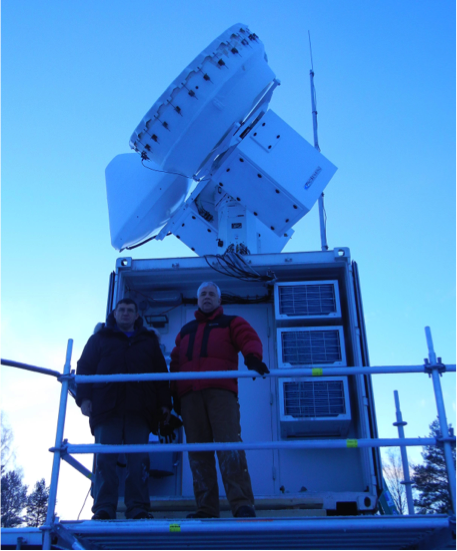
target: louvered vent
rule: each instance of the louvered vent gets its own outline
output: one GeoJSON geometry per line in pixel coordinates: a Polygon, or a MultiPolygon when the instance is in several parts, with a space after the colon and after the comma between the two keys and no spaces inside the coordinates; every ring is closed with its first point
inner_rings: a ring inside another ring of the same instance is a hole
{"type": "Polygon", "coordinates": [[[284,413],[295,418],[320,417],[335,417],[346,413],[346,407],[343,381],[339,380],[328,380],[324,381],[294,382],[288,382],[284,383],[284,413]]]}
{"type": "Polygon", "coordinates": [[[347,376],[327,377],[318,380],[306,377],[300,378],[278,378],[279,400],[281,438],[295,438],[315,436],[328,437],[346,437],[349,431],[351,422],[351,410],[350,406],[348,382],[347,376]]]}
{"type": "Polygon", "coordinates": [[[296,328],[278,329],[278,342],[280,345],[280,350],[279,367],[285,367],[312,366],[339,366],[346,365],[342,327],[323,328],[296,328]]]}
{"type": "Polygon", "coordinates": [[[313,319],[341,317],[338,288],[338,284],[336,280],[334,281],[322,281],[282,283],[276,285],[275,292],[276,318],[280,320],[293,319],[313,319]]]}

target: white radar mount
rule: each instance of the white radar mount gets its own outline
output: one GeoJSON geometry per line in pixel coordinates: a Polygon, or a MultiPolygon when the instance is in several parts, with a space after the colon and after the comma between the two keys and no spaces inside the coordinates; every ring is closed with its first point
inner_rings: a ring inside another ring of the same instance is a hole
{"type": "Polygon", "coordinates": [[[157,100],[141,121],[130,138],[130,146],[137,154],[123,154],[116,156],[106,169],[106,183],[112,246],[117,250],[131,249],[153,239],[161,240],[172,233],[199,255],[232,252],[246,254],[281,252],[293,233],[292,227],[309,212],[336,171],[336,167],[268,107],[274,91],[280,83],[269,66],[263,43],[246,25],[238,24],[229,28],[198,55],[157,100]]]}

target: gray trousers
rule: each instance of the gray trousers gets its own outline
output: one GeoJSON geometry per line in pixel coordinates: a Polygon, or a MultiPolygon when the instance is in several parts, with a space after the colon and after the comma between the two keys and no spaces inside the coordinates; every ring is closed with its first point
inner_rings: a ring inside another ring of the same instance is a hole
{"type": "MultiPolygon", "coordinates": [[[[148,483],[150,465],[149,454],[145,453],[126,454],[127,468],[127,476],[125,482],[125,492],[126,518],[131,518],[142,511],[149,511],[150,503],[148,483]]],[[[104,509],[112,518],[116,518],[116,513],[118,501],[118,494],[119,480],[116,467],[119,454],[97,454],[93,492],[94,502],[92,510],[95,514],[104,509]]],[[[102,444],[143,444],[148,442],[150,430],[146,420],[140,416],[127,415],[122,417],[115,417],[106,422],[96,426],[94,430],[95,442],[102,444]]]]}
{"type": "MultiPolygon", "coordinates": [[[[233,392],[221,389],[210,388],[185,394],[181,399],[181,409],[187,443],[220,442],[241,442],[240,412],[238,398],[233,392]]],[[[217,454],[222,478],[227,498],[230,504],[233,516],[241,506],[248,506],[254,508],[254,500],[245,452],[241,451],[218,451],[217,454]]],[[[210,452],[189,452],[189,460],[193,478],[193,486],[198,512],[218,518],[220,513],[216,465],[214,451],[210,452]]]]}

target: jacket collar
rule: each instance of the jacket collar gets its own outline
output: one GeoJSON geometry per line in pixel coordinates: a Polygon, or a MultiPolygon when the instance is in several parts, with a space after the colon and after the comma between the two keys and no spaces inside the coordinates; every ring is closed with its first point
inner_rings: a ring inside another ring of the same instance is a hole
{"type": "Polygon", "coordinates": [[[194,315],[197,321],[202,322],[212,320],[219,316],[223,314],[223,308],[224,307],[220,306],[208,314],[206,314],[202,311],[199,309],[195,311],[194,315]]]}
{"type": "MultiPolygon", "coordinates": [[[[106,322],[105,329],[107,329],[116,332],[121,332],[121,331],[118,327],[116,321],[114,317],[114,311],[112,311],[108,316],[106,322]]],[[[141,316],[139,316],[135,322],[134,326],[134,330],[135,332],[139,332],[140,330],[145,329],[143,320],[141,316]]]]}

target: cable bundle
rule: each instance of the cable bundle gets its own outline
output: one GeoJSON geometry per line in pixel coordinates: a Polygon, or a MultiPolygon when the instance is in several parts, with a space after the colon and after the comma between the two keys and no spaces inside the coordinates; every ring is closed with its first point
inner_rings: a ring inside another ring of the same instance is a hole
{"type": "Polygon", "coordinates": [[[234,252],[227,252],[222,255],[205,255],[204,257],[208,265],[217,272],[243,281],[255,281],[272,282],[276,280],[274,273],[269,270],[265,276],[261,275],[250,266],[248,264],[241,255],[234,252]],[[215,259],[218,267],[216,267],[214,262],[210,263],[209,259],[215,259]]]}
{"type": "Polygon", "coordinates": [[[230,293],[222,293],[222,304],[258,304],[272,302],[272,288],[268,289],[268,294],[261,296],[249,297],[251,296],[244,297],[230,293]]]}

